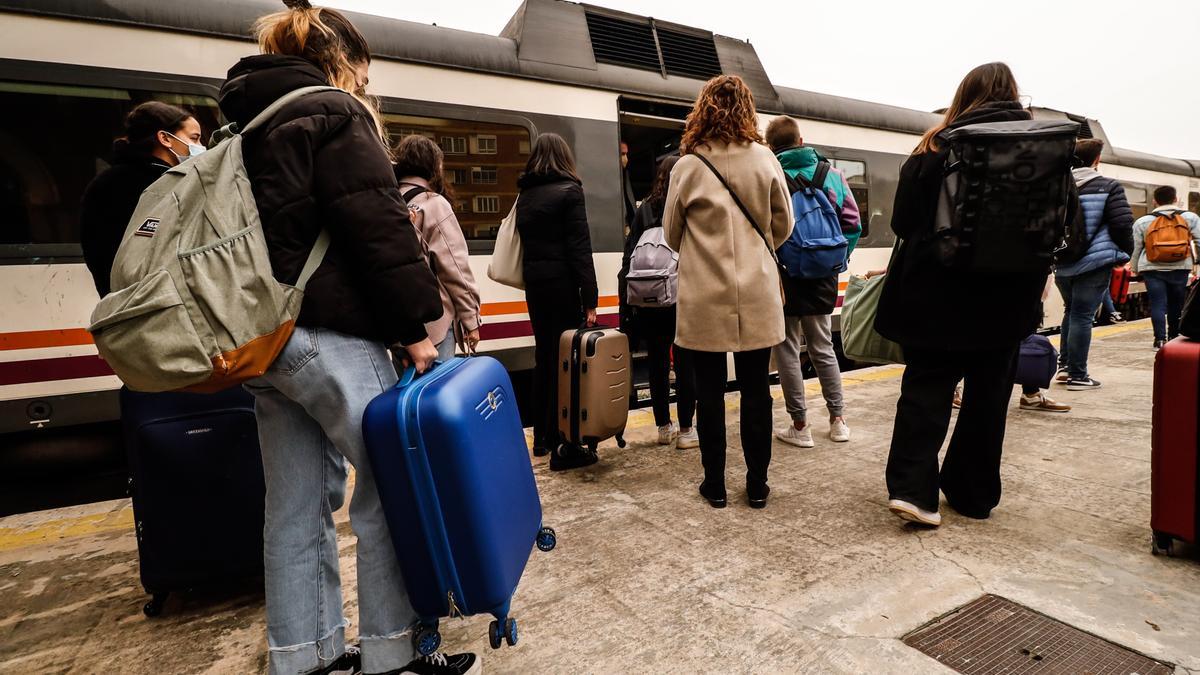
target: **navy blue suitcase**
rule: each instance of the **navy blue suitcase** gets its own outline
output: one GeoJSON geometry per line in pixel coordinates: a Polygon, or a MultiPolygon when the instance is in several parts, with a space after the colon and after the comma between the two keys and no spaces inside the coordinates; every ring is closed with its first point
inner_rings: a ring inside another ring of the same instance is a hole
{"type": "Polygon", "coordinates": [[[491,647],[517,643],[517,622],[508,616],[512,598],[534,545],[545,552],[555,547],[554,531],[541,525],[541,505],[511,382],[505,368],[491,357],[454,358],[417,377],[407,368],[397,386],[372,400],[364,414],[364,437],[409,598],[421,622],[413,637],[414,647],[423,656],[438,650],[441,640],[437,627],[439,618],[489,613],[495,617],[488,632],[491,647]]]}
{"type": "Polygon", "coordinates": [[[1044,389],[1049,388],[1057,369],[1058,353],[1047,337],[1035,333],[1023,340],[1020,346],[1015,380],[1016,384],[1044,389]]]}
{"type": "Polygon", "coordinates": [[[171,393],[138,393],[122,388],[120,398],[142,585],[152,598],[142,609],[147,616],[158,616],[169,593],[263,575],[264,481],[253,396],[239,387],[215,394],[171,393]]]}

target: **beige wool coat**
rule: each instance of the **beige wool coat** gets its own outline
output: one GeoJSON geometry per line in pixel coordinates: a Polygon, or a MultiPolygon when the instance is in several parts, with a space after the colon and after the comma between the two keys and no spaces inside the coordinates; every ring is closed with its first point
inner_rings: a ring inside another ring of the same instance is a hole
{"type": "MultiPolygon", "coordinates": [[[[672,171],[662,223],[668,242],[679,254],[676,344],[684,348],[712,352],[741,352],[771,347],[784,341],[785,333],[779,274],[770,250],[715,175],[696,156],[684,155],[672,171]]],[[[790,195],[782,167],[768,147],[754,143],[728,144],[714,142],[697,148],[721,172],[756,220],[773,250],[791,235],[793,224],[790,195]]]]}

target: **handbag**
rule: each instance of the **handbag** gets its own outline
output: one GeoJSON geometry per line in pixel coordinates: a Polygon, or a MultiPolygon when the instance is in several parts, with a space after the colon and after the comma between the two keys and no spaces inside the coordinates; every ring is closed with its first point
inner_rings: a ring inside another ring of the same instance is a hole
{"type": "Polygon", "coordinates": [[[488,277],[499,284],[522,290],[526,289],[523,274],[523,245],[516,224],[516,202],[513,207],[501,223],[497,235],[494,251],[488,267],[488,277]]]}
{"type": "MultiPolygon", "coordinates": [[[[845,293],[840,322],[840,329],[844,353],[847,358],[855,361],[884,364],[904,364],[903,351],[899,344],[884,337],[876,331],[874,326],[880,299],[887,274],[869,278],[856,275],[850,277],[845,293]]],[[[900,243],[898,239],[894,246],[888,268],[892,268],[900,243]]]]}
{"type": "Polygon", "coordinates": [[[779,260],[774,249],[767,240],[764,231],[760,228],[748,209],[723,176],[708,159],[699,153],[693,153],[718,179],[726,189],[735,203],[749,222],[754,230],[762,240],[776,266],[779,278],[779,290],[781,301],[786,307],[786,295],[783,284],[783,278],[787,273],[786,269],[779,260]]]}

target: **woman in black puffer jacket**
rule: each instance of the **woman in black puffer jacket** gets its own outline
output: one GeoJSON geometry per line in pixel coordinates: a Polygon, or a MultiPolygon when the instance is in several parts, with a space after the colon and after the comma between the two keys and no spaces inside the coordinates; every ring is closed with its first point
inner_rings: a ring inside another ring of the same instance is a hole
{"type": "MultiPolygon", "coordinates": [[[[309,7],[306,0],[287,0],[290,9],[261,18],[256,27],[262,55],[245,58],[232,67],[219,97],[223,114],[242,128],[279,98],[302,87],[333,86],[338,90],[310,93],[285,105],[270,121],[243,136],[243,154],[277,280],[294,284],[322,228],[332,237],[327,254],[307,286],[295,332],[267,374],[245,385],[255,396],[266,485],[264,553],[269,666],[272,673],[314,673],[334,664],[370,674],[406,669],[415,656],[408,631],[418,618],[408,599],[363,440],[362,421],[366,404],[398,381],[387,347],[392,347],[421,371],[438,355],[423,326],[442,314],[437,282],[426,263],[394,177],[377,112],[363,93],[371,54],[364,38],[339,11],[309,7]],[[349,463],[357,470],[349,517],[356,536],[361,665],[345,650],[337,536],[332,513],[342,506],[349,463]]],[[[475,661],[470,654],[413,667],[427,673],[461,673],[475,661]]]]}
{"type": "Polygon", "coordinates": [[[517,183],[521,190],[516,206],[516,225],[523,244],[523,273],[526,286],[526,298],[535,341],[535,367],[533,389],[534,455],[544,455],[553,450],[550,462],[551,470],[571,469],[594,463],[596,456],[579,448],[560,445],[557,421],[557,368],[559,337],[565,331],[584,324],[595,325],[598,294],[583,190],[570,148],[562,137],[548,132],[536,138],[525,172],[517,183]]]}

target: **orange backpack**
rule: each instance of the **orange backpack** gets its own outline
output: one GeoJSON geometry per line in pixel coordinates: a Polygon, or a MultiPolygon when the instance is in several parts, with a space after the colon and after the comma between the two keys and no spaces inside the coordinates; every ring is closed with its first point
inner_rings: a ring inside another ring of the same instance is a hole
{"type": "Polygon", "coordinates": [[[1180,210],[1158,212],[1146,232],[1144,241],[1147,260],[1156,263],[1173,263],[1187,259],[1191,254],[1191,238],[1190,229],[1180,210]]]}

